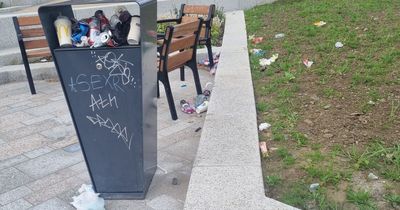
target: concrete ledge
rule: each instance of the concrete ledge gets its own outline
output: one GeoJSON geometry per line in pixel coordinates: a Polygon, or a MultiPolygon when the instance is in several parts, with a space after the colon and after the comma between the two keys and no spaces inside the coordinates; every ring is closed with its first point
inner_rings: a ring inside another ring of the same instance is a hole
{"type": "MultiPolygon", "coordinates": [[[[4,60],[4,62],[11,62],[4,55],[3,57],[0,50],[0,85],[12,82],[23,81],[27,80],[24,65],[13,65],[5,66],[1,67],[1,62],[4,60]],[[5,59],[1,58],[4,57],[5,59]]],[[[53,62],[47,62],[45,63],[36,63],[30,64],[31,70],[34,80],[54,79],[58,79],[57,73],[53,62]]],[[[198,50],[197,59],[200,60],[208,58],[207,50],[204,48],[198,50]]],[[[222,49],[218,47],[213,47],[213,53],[219,53],[222,49]]],[[[18,48],[17,50],[16,57],[20,58],[20,53],[18,48]]]]}
{"type": "Polygon", "coordinates": [[[212,209],[233,209],[237,210],[246,209],[258,210],[265,209],[295,209],[295,208],[266,197],[265,195],[258,144],[259,140],[258,135],[254,94],[248,54],[246,29],[243,10],[226,13],[227,18],[225,32],[219,66],[215,80],[215,84],[198,149],[197,155],[192,172],[185,204],[185,210],[212,209]]]}
{"type": "MultiPolygon", "coordinates": [[[[12,82],[21,81],[25,81],[27,80],[24,66],[22,65],[12,65],[10,66],[0,67],[0,85],[12,82]]],[[[46,62],[48,63],[38,63],[32,64],[30,65],[32,74],[34,80],[55,79],[58,79],[54,63],[50,62],[46,62]]]]}

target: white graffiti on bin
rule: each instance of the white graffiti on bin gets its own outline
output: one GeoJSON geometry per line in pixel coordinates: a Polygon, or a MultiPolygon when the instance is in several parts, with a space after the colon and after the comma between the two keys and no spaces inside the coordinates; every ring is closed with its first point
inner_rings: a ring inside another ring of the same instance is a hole
{"type": "Polygon", "coordinates": [[[121,54],[118,58],[116,54],[112,52],[108,52],[103,56],[98,56],[94,55],[94,56],[97,60],[96,61],[96,68],[99,70],[105,69],[110,72],[109,73],[109,78],[112,77],[116,77],[114,76],[120,77],[123,85],[132,85],[134,81],[134,76],[133,78],[132,72],[134,65],[132,63],[122,59],[121,58],[125,55],[121,54]]]}
{"type": "Polygon", "coordinates": [[[104,127],[110,129],[111,133],[116,134],[118,138],[118,139],[122,139],[122,140],[129,150],[131,149],[131,146],[133,135],[132,133],[129,138],[128,134],[127,129],[126,127],[120,127],[122,126],[118,123],[112,122],[112,120],[110,118],[104,119],[100,116],[97,114],[96,113],[96,117],[88,116],[85,117],[94,125],[97,125],[101,127],[104,127]]]}

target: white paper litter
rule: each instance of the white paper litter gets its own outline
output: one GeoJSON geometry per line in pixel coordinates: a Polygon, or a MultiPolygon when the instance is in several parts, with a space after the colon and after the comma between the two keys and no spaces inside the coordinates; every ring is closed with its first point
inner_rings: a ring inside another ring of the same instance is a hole
{"type": "Polygon", "coordinates": [[[94,192],[92,185],[89,185],[83,184],[78,191],[81,194],[78,196],[74,196],[73,198],[73,202],[70,203],[78,210],[105,210],[104,205],[105,203],[103,198],[99,197],[99,194],[94,192]]]}
{"type": "Polygon", "coordinates": [[[260,67],[261,66],[263,67],[271,65],[273,63],[278,59],[279,55],[280,54],[275,54],[270,58],[268,59],[264,58],[259,60],[260,67]]]}
{"type": "Polygon", "coordinates": [[[268,123],[263,123],[259,125],[259,131],[262,131],[267,129],[271,127],[272,126],[268,123]]]}
{"type": "Polygon", "coordinates": [[[335,47],[338,48],[342,48],[344,46],[342,42],[336,42],[335,47]]]}

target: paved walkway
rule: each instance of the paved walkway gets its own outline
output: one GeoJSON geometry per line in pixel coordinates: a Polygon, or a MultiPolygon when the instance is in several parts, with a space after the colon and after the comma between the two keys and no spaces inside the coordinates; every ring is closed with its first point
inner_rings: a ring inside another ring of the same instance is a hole
{"type": "MultiPolygon", "coordinates": [[[[27,82],[23,82],[0,85],[0,210],[49,209],[49,210],[74,209],[69,203],[81,185],[85,183],[91,183],[89,177],[66,104],[59,82],[49,82],[41,81],[37,83],[38,95],[30,96],[27,82]]],[[[188,115],[178,111],[179,120],[175,122],[171,120],[165,96],[162,91],[161,97],[158,101],[158,162],[159,168],[154,178],[146,199],[142,201],[106,201],[106,209],[182,209],[184,202],[193,162],[196,153],[201,131],[195,132],[198,128],[203,126],[204,116],[188,115]],[[178,185],[172,185],[172,178],[178,178],[178,185]]],[[[194,84],[189,70],[187,72],[187,82],[178,82],[179,70],[171,74],[172,84],[175,100],[178,106],[180,99],[191,99],[195,94],[194,84]],[[187,83],[187,87],[180,86],[187,83]]],[[[205,71],[201,69],[200,74],[203,85],[214,79],[205,71]]]]}

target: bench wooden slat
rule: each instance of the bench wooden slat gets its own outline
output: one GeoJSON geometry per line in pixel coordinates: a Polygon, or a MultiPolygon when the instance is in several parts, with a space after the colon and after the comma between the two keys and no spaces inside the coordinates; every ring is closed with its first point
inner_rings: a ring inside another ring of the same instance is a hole
{"type": "Polygon", "coordinates": [[[174,28],[173,37],[180,37],[186,35],[187,35],[192,32],[196,32],[199,26],[199,21],[201,20],[197,20],[195,21],[194,21],[177,25],[174,28]]]}
{"type": "Polygon", "coordinates": [[[48,47],[48,43],[47,40],[43,39],[38,39],[40,40],[36,40],[24,41],[25,48],[27,49],[44,48],[48,47]]]}
{"type": "Polygon", "coordinates": [[[168,58],[168,72],[172,71],[178,68],[184,64],[192,59],[193,53],[193,49],[189,49],[172,55],[168,58]]]}
{"type": "Polygon", "coordinates": [[[40,49],[36,50],[31,50],[27,51],[27,54],[28,58],[43,57],[48,57],[52,56],[50,50],[51,49],[40,49]]]}
{"type": "Polygon", "coordinates": [[[20,26],[28,26],[37,25],[41,25],[41,22],[39,16],[31,16],[29,17],[18,17],[18,22],[20,26]]]}
{"type": "Polygon", "coordinates": [[[195,45],[195,41],[196,37],[193,33],[193,35],[177,39],[173,39],[171,44],[170,45],[169,49],[169,53],[184,49],[190,48],[194,46],[195,45]]]}
{"type": "Polygon", "coordinates": [[[21,29],[21,31],[23,38],[27,38],[38,37],[44,36],[45,34],[42,28],[34,28],[32,29],[21,29]]]}
{"type": "Polygon", "coordinates": [[[208,15],[210,7],[208,6],[191,5],[185,5],[184,8],[184,13],[187,14],[199,14],[208,15]]]}

